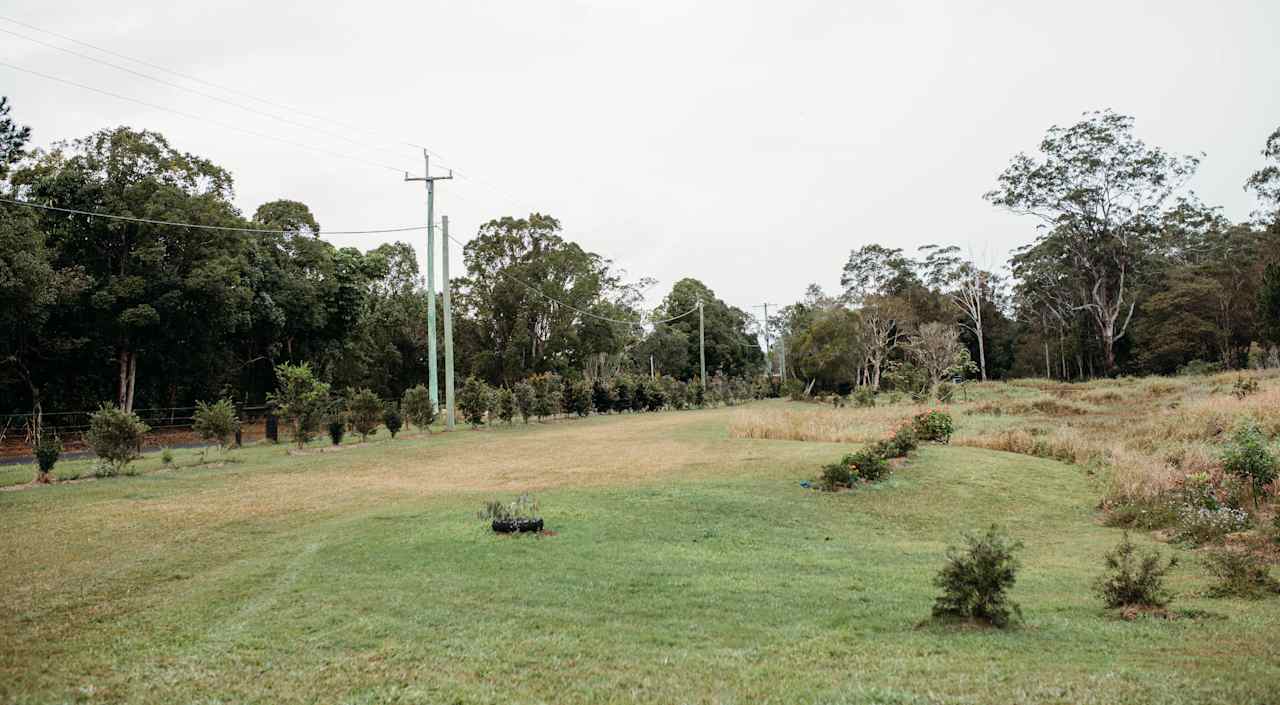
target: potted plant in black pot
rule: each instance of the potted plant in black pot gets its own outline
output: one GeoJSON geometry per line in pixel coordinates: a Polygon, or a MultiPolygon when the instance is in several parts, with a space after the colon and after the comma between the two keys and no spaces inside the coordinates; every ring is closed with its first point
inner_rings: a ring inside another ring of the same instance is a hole
{"type": "Polygon", "coordinates": [[[514,500],[506,503],[496,500],[488,501],[479,514],[480,518],[491,521],[492,531],[499,533],[512,533],[541,532],[545,524],[539,514],[539,506],[535,498],[526,493],[521,495],[514,500]]]}

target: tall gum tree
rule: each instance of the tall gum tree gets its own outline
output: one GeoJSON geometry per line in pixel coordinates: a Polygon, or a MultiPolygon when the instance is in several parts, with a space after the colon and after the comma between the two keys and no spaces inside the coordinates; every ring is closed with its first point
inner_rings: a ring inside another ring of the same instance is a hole
{"type": "Polygon", "coordinates": [[[1037,262],[1071,272],[1071,306],[1089,315],[1101,345],[1107,373],[1116,371],[1116,343],[1124,336],[1136,305],[1136,282],[1167,203],[1198,168],[1198,157],[1173,155],[1144,143],[1133,135],[1133,118],[1108,111],[1086,113],[1083,120],[1069,127],[1051,127],[1040,144],[1038,155],[1017,154],[984,198],[997,207],[1039,218],[1045,227],[1031,249],[1037,253],[1037,262]]]}

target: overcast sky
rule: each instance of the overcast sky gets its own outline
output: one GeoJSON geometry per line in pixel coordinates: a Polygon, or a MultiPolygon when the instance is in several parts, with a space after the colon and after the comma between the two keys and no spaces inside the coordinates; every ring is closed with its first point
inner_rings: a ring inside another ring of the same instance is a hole
{"type": "MultiPolygon", "coordinates": [[[[378,164],[421,171],[422,154],[402,142],[424,144],[472,179],[441,182],[436,211],[450,216],[454,236],[468,240],[485,219],[537,210],[559,217],[568,237],[613,260],[633,277],[654,276],[653,304],[681,277],[696,276],[735,306],[794,302],[810,281],[834,291],[850,249],[874,241],[911,250],[927,243],[955,243],[995,262],[1034,236],[1034,222],[999,211],[980,199],[1012,155],[1034,148],[1048,126],[1074,122],[1083,111],[1109,107],[1136,117],[1139,137],[1172,151],[1207,154],[1192,187],[1238,221],[1256,206],[1241,184],[1261,163],[1262,142],[1280,123],[1280,2],[832,2],[552,2],[512,1],[117,3],[50,3],[44,0],[0,0],[4,16],[369,131],[346,130],[294,113],[290,119],[318,125],[324,132],[305,130],[0,33],[0,60],[228,124],[321,148],[312,150],[255,137],[0,67],[0,88],[41,146],[117,124],[159,130],[178,148],[206,156],[235,174],[238,206],[249,215],[261,202],[287,197],[308,203],[325,229],[412,225],[425,220],[424,188],[389,170],[323,152],[355,153],[378,164]]],[[[93,51],[1,20],[0,27],[89,54],[93,51]]],[[[133,64],[134,69],[209,92],[215,90],[133,64]]],[[[337,244],[374,247],[373,238],[332,238],[337,244]]],[[[230,99],[273,113],[283,112],[232,93],[230,99]]]]}

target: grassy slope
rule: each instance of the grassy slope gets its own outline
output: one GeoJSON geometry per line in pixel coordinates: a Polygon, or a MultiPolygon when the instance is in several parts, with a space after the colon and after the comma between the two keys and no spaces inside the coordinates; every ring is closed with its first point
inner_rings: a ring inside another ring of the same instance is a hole
{"type": "Polygon", "coordinates": [[[0,701],[264,702],[881,702],[1152,702],[1274,703],[1280,678],[1280,604],[1190,598],[1205,583],[1194,557],[1177,574],[1178,606],[1207,609],[1221,618],[1125,623],[1104,615],[1088,591],[1102,554],[1120,535],[1092,521],[1097,492],[1079,468],[979,449],[929,447],[887,484],[855,494],[828,495],[801,490],[795,483],[842,448],[829,444],[729,439],[724,431],[733,409],[591,420],[382,443],[332,454],[287,458],[281,448],[248,449],[243,463],[0,494],[0,591],[0,701]],[[994,521],[1007,525],[1027,544],[1024,573],[1014,593],[1029,619],[1026,627],[1005,634],[918,627],[934,596],[930,581],[954,532],[994,521]],[[511,539],[492,536],[473,516],[482,498],[534,485],[556,537],[511,539]]]}

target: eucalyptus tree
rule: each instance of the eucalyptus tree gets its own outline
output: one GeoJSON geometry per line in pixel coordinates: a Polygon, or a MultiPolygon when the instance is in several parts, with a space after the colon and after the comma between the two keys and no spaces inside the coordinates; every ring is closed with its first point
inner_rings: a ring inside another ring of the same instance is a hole
{"type": "Polygon", "coordinates": [[[939,247],[931,245],[920,249],[927,253],[922,265],[927,283],[937,289],[961,314],[961,326],[974,335],[977,345],[980,376],[982,381],[987,381],[985,312],[999,299],[1002,282],[998,275],[980,268],[971,257],[962,257],[958,246],[939,247]]]}
{"type": "Polygon", "coordinates": [[[998,179],[996,187],[983,196],[991,203],[1016,213],[1036,216],[1046,225],[1033,246],[1042,261],[1052,256],[1054,267],[1072,273],[1069,299],[1073,308],[1089,313],[1101,346],[1107,372],[1116,370],[1116,342],[1124,336],[1136,306],[1136,281],[1152,248],[1152,241],[1167,204],[1199,166],[1197,157],[1173,155],[1146,144],[1133,135],[1133,118],[1108,111],[1086,113],[1083,120],[1069,127],[1051,127],[1040,144],[1038,155],[1017,154],[998,179]]]}

